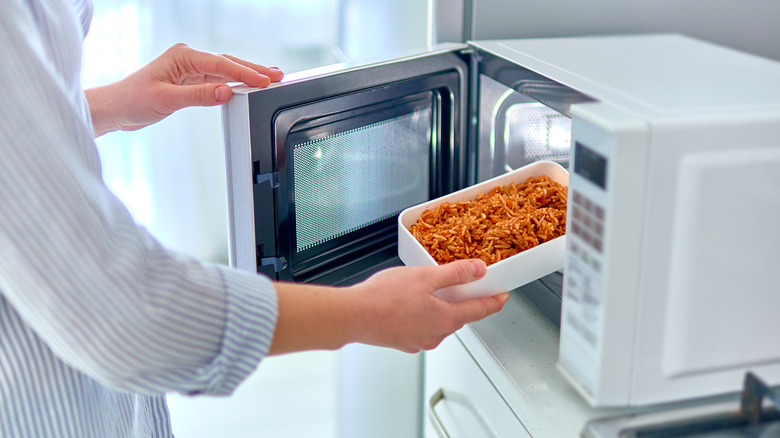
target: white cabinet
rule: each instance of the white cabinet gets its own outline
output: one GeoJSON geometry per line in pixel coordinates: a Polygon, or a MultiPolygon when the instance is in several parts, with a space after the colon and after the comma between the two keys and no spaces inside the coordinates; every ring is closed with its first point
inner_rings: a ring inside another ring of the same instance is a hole
{"type": "Polygon", "coordinates": [[[425,381],[426,407],[425,434],[427,438],[449,437],[453,438],[496,437],[530,437],[523,425],[456,336],[451,336],[432,352],[426,353],[426,370],[425,381]],[[445,430],[438,432],[436,422],[445,430]]]}
{"type": "Polygon", "coordinates": [[[630,409],[594,409],[566,382],[556,367],[558,348],[558,329],[521,293],[514,291],[502,311],[479,322],[467,325],[436,348],[425,355],[425,438],[438,438],[428,403],[437,391],[442,390],[443,397],[432,408],[450,437],[489,438],[495,437],[572,438],[579,437],[589,421],[597,418],[638,412],[630,409]]]}
{"type": "Polygon", "coordinates": [[[672,404],[618,409],[594,408],[588,405],[557,369],[558,343],[558,329],[521,293],[514,291],[502,311],[479,322],[468,325],[446,339],[438,348],[425,353],[425,438],[438,438],[442,435],[435,430],[435,417],[440,421],[450,438],[489,438],[498,437],[575,438],[583,436],[619,437],[624,426],[705,416],[730,412],[738,405],[739,394],[727,395],[715,405],[710,398],[672,404]],[[613,420],[594,422],[609,417],[618,417],[613,420]],[[440,390],[442,398],[435,397],[440,390]],[[428,402],[434,402],[432,411],[428,402]]]}

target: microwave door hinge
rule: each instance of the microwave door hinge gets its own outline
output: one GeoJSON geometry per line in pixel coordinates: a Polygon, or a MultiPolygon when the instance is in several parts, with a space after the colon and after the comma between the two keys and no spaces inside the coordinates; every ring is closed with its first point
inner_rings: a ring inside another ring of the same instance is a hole
{"type": "Polygon", "coordinates": [[[261,184],[265,182],[269,183],[272,189],[279,187],[279,177],[278,172],[272,172],[268,173],[255,174],[255,184],[261,184]]]}
{"type": "Polygon", "coordinates": [[[264,251],[263,244],[258,245],[256,254],[257,262],[260,267],[265,266],[273,266],[275,272],[279,272],[287,267],[287,262],[285,258],[281,256],[265,256],[264,251]]]}
{"type": "MultiPolygon", "coordinates": [[[[259,267],[266,266],[273,266],[274,271],[277,273],[287,268],[287,260],[283,257],[271,256],[265,257],[262,249],[262,245],[259,245],[257,252],[257,259],[259,267]]],[[[261,184],[268,182],[272,190],[279,187],[279,176],[278,172],[272,172],[268,173],[255,173],[254,178],[255,184],[261,184]]]]}
{"type": "Polygon", "coordinates": [[[470,58],[478,63],[482,61],[483,57],[479,49],[471,45],[468,46],[468,47],[461,50],[460,53],[465,56],[470,58]]]}
{"type": "Polygon", "coordinates": [[[287,268],[287,260],[283,257],[259,257],[260,266],[273,266],[275,272],[279,272],[287,268]]]}

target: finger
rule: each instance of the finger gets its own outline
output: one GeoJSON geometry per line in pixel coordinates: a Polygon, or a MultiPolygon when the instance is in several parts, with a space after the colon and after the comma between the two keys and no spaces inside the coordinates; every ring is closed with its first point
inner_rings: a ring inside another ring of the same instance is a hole
{"type": "Polygon", "coordinates": [[[509,293],[505,292],[493,296],[475,299],[464,300],[453,304],[456,309],[458,316],[457,318],[461,324],[465,324],[479,320],[496,313],[502,309],[509,297],[509,293]]]}
{"type": "Polygon", "coordinates": [[[481,278],[485,275],[487,267],[485,263],[480,260],[475,259],[471,260],[461,260],[434,267],[429,268],[430,272],[426,272],[427,278],[432,287],[436,290],[447,287],[467,283],[481,278]]]}
{"type": "Polygon", "coordinates": [[[230,100],[232,96],[232,90],[230,86],[220,83],[205,83],[207,84],[189,85],[175,85],[167,87],[167,102],[173,106],[172,110],[177,110],[183,108],[194,106],[212,106],[224,104],[230,100]]]}
{"type": "Polygon", "coordinates": [[[222,56],[238,64],[248,68],[252,69],[261,74],[266,76],[273,82],[278,82],[283,78],[284,74],[279,68],[272,66],[268,67],[238,58],[227,54],[222,55],[222,56]]]}
{"type": "Polygon", "coordinates": [[[192,63],[197,72],[205,77],[210,81],[227,82],[241,82],[247,85],[257,87],[266,87],[272,82],[276,82],[282,79],[283,74],[280,70],[256,64],[228,55],[224,55],[220,56],[205,52],[201,52],[193,56],[192,63]]]}

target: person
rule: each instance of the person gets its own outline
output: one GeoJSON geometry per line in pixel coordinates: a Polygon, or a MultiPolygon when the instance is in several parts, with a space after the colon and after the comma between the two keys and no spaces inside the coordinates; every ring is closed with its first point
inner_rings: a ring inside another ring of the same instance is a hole
{"type": "Polygon", "coordinates": [[[353,341],[411,352],[432,348],[465,324],[500,311],[508,294],[456,303],[445,302],[432,295],[435,290],[480,278],[487,270],[483,262],[470,260],[437,267],[398,267],[379,272],[360,284],[341,288],[270,281],[262,276],[200,261],[164,247],[131,217],[130,213],[103,183],[95,137],[112,131],[141,129],[184,107],[220,105],[232,98],[228,81],[263,87],[282,78],[283,72],[227,55],[216,55],[178,43],[126,79],[105,86],[82,91],[80,80],[81,46],[92,18],[90,0],[3,0],[0,18],[0,50],[3,105],[0,111],[0,323],[0,437],[172,437],[165,393],[228,395],[269,355],[314,349],[337,349],[353,341]]]}

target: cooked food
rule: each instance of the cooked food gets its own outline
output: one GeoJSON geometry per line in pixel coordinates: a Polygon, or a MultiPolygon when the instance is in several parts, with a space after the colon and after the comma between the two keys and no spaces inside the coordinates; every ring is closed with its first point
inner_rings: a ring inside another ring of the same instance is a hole
{"type": "Polygon", "coordinates": [[[494,187],[488,194],[478,194],[475,200],[451,203],[445,202],[434,208],[425,210],[417,221],[408,229],[440,265],[460,259],[479,258],[489,265],[565,234],[568,187],[563,186],[547,176],[529,177],[523,184],[494,187]]]}

